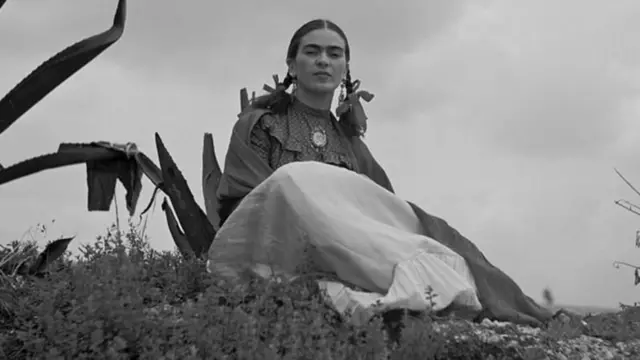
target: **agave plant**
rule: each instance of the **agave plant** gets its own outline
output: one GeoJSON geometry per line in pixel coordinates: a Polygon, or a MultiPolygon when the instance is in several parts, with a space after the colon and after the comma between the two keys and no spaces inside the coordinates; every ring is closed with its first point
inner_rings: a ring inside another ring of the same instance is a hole
{"type": "MultiPolygon", "coordinates": [[[[99,185],[114,188],[118,179],[126,189],[126,202],[129,213],[133,216],[141,188],[141,178],[144,174],[156,188],[166,195],[161,208],[165,213],[169,229],[176,245],[183,255],[201,257],[207,252],[219,227],[218,206],[215,194],[221,175],[221,170],[215,153],[212,134],[204,133],[202,180],[205,210],[198,205],[187,183],[159,135],[155,133],[155,141],[160,167],[132,143],[121,144],[99,141],[78,144],[62,143],[56,152],[34,157],[6,167],[0,166],[0,185],[7,183],[44,170],[85,163],[89,175],[96,171],[110,176],[99,185]]],[[[0,100],[0,135],[44,97],[120,39],[124,31],[126,19],[126,0],[119,0],[112,26],[104,32],[84,39],[64,49],[40,65],[0,100]]],[[[97,196],[91,192],[95,178],[88,176],[88,211],[109,211],[113,195],[97,196]]],[[[240,89],[241,110],[251,104],[246,89],[240,89]]],[[[50,258],[55,255],[61,255],[57,252],[46,255],[50,258]]],[[[6,1],[0,0],[0,9],[6,1]]],[[[265,89],[270,90],[265,84],[265,89]]]]}

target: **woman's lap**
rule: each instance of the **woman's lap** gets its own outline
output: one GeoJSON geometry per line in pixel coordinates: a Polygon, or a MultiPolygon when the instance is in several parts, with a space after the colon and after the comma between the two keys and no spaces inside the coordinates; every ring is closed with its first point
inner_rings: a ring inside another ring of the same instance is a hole
{"type": "MultiPolygon", "coordinates": [[[[405,265],[415,261],[430,262],[422,271],[441,273],[431,280],[439,282],[443,279],[456,284],[457,291],[473,281],[463,260],[451,250],[434,240],[421,235],[420,224],[412,209],[405,201],[363,176],[342,168],[314,162],[302,162],[285,165],[277,170],[246,197],[221,228],[210,252],[210,260],[219,267],[228,268],[245,261],[247,265],[268,263],[285,272],[292,272],[310,258],[299,255],[311,247],[311,259],[323,271],[335,273],[340,279],[373,292],[384,294],[392,287],[396,267],[403,263],[399,272],[408,271],[405,265]]],[[[442,282],[440,288],[448,286],[442,282]]]]}

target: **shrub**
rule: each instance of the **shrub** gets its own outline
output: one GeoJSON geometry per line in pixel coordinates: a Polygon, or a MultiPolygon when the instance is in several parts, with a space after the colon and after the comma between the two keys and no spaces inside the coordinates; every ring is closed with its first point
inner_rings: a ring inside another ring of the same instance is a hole
{"type": "Polygon", "coordinates": [[[15,278],[3,276],[10,285],[3,284],[2,290],[9,292],[19,300],[7,304],[8,310],[2,314],[0,326],[0,356],[11,359],[349,359],[515,359],[537,358],[499,341],[485,341],[469,322],[463,322],[438,330],[438,318],[429,314],[413,314],[401,311],[389,312],[373,318],[367,325],[357,328],[338,316],[325,302],[314,281],[295,281],[291,283],[280,283],[254,278],[239,286],[207,273],[204,260],[194,258],[186,259],[177,251],[157,251],[151,248],[147,239],[140,236],[135,225],[130,224],[128,231],[122,234],[112,227],[92,244],[84,244],[75,260],[67,253],[58,261],[62,264],[40,278],[15,278]]]}

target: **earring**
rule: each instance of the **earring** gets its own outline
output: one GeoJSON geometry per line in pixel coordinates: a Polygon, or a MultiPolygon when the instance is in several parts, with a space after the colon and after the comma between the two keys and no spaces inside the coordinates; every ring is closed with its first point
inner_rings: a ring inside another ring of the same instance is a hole
{"type": "Polygon", "coordinates": [[[345,92],[345,81],[343,80],[340,85],[339,103],[343,103],[344,102],[346,97],[345,92]]]}
{"type": "Polygon", "coordinates": [[[297,89],[297,82],[295,76],[292,80],[292,95],[297,89]]]}

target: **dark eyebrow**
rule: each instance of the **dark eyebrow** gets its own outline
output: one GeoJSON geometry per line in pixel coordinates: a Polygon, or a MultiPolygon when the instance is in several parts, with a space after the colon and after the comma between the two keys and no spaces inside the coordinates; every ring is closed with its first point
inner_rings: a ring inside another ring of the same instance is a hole
{"type": "MultiPolygon", "coordinates": [[[[307,44],[303,47],[306,49],[306,48],[310,48],[316,50],[321,50],[323,47],[317,44],[307,44]]],[[[336,50],[344,52],[343,51],[345,50],[340,46],[335,45],[331,45],[326,47],[331,51],[336,51],[336,50]]]]}

